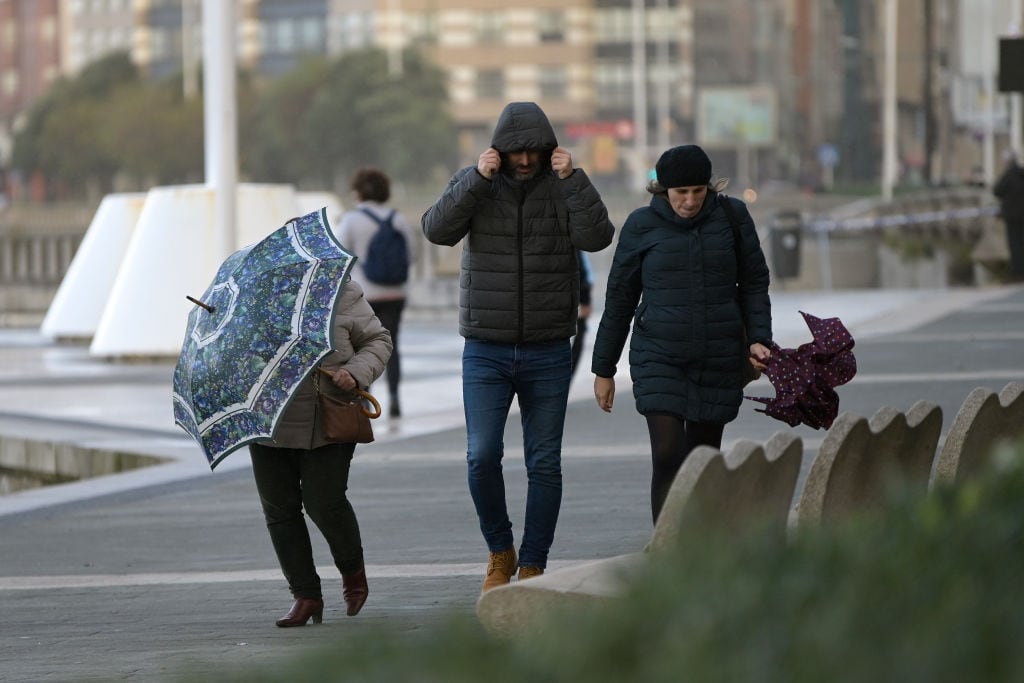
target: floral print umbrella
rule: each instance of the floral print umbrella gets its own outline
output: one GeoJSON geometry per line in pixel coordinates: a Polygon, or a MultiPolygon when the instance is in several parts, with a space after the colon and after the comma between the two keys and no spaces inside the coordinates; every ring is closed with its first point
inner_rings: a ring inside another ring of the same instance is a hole
{"type": "Polygon", "coordinates": [[[775,398],[745,397],[751,400],[765,404],[765,409],[756,409],[793,427],[802,423],[816,429],[829,428],[838,415],[839,397],[834,388],[850,381],[857,372],[856,359],[852,351],[855,343],[852,336],[838,317],[823,319],[800,311],[814,339],[794,349],[782,349],[772,341],[768,345],[772,352],[765,373],[776,391],[775,398]]]}
{"type": "Polygon", "coordinates": [[[182,349],[173,376],[173,406],[175,422],[195,438],[207,456],[211,469],[231,452],[251,442],[270,437],[294,390],[333,347],[333,326],[336,303],[356,258],[338,243],[329,226],[325,208],[292,220],[259,242],[233,253],[220,267],[212,283],[199,300],[187,296],[197,307],[190,313],[182,349]]]}

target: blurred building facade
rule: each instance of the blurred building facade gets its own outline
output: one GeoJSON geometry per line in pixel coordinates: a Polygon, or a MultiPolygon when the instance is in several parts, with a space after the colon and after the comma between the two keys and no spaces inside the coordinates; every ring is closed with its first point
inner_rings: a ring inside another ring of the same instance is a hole
{"type": "MultiPolygon", "coordinates": [[[[666,146],[695,141],[713,150],[717,168],[751,186],[774,178],[796,180],[808,187],[828,186],[834,178],[871,183],[879,177],[884,73],[885,0],[715,0],[524,0],[502,7],[489,0],[234,0],[237,5],[237,54],[240,67],[268,79],[294,68],[305,55],[333,55],[373,45],[387,50],[397,70],[402,49],[418,47],[446,71],[453,115],[460,126],[460,151],[470,161],[486,146],[498,111],[509,100],[535,100],[547,111],[560,137],[597,174],[635,179],[666,146]]],[[[993,33],[1009,23],[1014,0],[900,0],[897,69],[898,156],[902,181],[933,182],[963,175],[983,161],[981,136],[1006,134],[1008,99],[985,90],[994,65],[980,56],[993,45],[993,33]],[[987,23],[980,23],[978,6],[985,4],[987,23]]],[[[201,0],[0,0],[0,169],[9,157],[11,136],[20,115],[62,74],[72,75],[89,62],[114,50],[129,50],[134,61],[153,79],[182,73],[185,91],[196,91],[201,53],[201,0]]]]}

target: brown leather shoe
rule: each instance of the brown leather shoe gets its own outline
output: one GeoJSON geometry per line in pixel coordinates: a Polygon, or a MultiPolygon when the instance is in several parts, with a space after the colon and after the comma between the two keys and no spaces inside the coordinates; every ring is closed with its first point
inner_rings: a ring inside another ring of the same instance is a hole
{"type": "Polygon", "coordinates": [[[319,598],[297,598],[288,613],[283,617],[276,621],[277,627],[290,627],[305,626],[308,620],[312,618],[314,624],[318,624],[322,623],[322,617],[324,606],[323,600],[319,598]]]}
{"type": "Polygon", "coordinates": [[[368,596],[368,586],[364,567],[361,567],[358,571],[347,575],[343,575],[343,598],[347,607],[347,616],[353,616],[357,615],[366,601],[368,596]]]}
{"type": "Polygon", "coordinates": [[[544,574],[544,568],[532,566],[519,566],[518,575],[517,579],[520,581],[538,576],[544,574]]]}
{"type": "Polygon", "coordinates": [[[481,592],[485,592],[493,588],[509,583],[516,571],[517,557],[515,550],[511,547],[499,552],[490,552],[489,561],[486,575],[481,592]]]}

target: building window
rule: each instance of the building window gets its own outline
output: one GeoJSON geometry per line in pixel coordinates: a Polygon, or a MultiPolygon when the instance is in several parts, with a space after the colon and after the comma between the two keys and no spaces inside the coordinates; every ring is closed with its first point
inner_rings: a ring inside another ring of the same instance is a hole
{"type": "Polygon", "coordinates": [[[438,18],[436,12],[414,12],[407,16],[409,34],[411,42],[427,44],[436,44],[438,41],[438,18]]]}
{"type": "Polygon", "coordinates": [[[499,44],[504,42],[504,18],[502,13],[497,11],[491,10],[477,13],[476,18],[476,38],[477,42],[485,46],[488,44],[499,44]]]}
{"type": "Polygon", "coordinates": [[[559,42],[563,42],[565,37],[566,26],[565,12],[558,10],[553,10],[549,11],[541,11],[538,16],[538,30],[540,42],[544,43],[559,42]]]}
{"type": "Polygon", "coordinates": [[[336,24],[339,28],[339,48],[344,50],[361,48],[372,44],[374,34],[372,16],[368,14],[353,12],[345,15],[336,24]]]}
{"type": "Polygon", "coordinates": [[[324,50],[325,40],[325,29],[323,20],[315,17],[308,17],[303,19],[299,20],[299,29],[301,36],[300,42],[301,48],[307,51],[316,52],[324,50]]]}
{"type": "Polygon", "coordinates": [[[488,69],[486,70],[479,70],[476,75],[476,81],[475,85],[476,97],[482,99],[499,99],[504,97],[505,83],[504,74],[502,70],[498,69],[488,69]]]}
{"type": "Polygon", "coordinates": [[[544,99],[565,99],[568,88],[568,81],[567,70],[564,65],[557,65],[555,66],[540,66],[538,76],[538,85],[540,96],[544,99]]]}
{"type": "Polygon", "coordinates": [[[602,108],[615,109],[631,107],[633,90],[632,68],[631,64],[622,62],[604,62],[595,66],[595,83],[598,101],[602,108]]]}
{"type": "Polygon", "coordinates": [[[633,21],[631,10],[627,8],[607,8],[598,10],[595,14],[595,37],[598,43],[612,43],[631,42],[633,21]]]}
{"type": "Polygon", "coordinates": [[[18,89],[18,73],[13,69],[9,69],[3,72],[3,77],[0,81],[0,87],[5,95],[11,96],[15,95],[18,89]]]}

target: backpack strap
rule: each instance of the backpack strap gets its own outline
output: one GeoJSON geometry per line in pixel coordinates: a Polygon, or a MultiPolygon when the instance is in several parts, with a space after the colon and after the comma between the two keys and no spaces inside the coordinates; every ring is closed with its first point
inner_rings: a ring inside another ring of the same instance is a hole
{"type": "Polygon", "coordinates": [[[367,207],[360,207],[359,210],[372,219],[380,227],[388,226],[393,228],[392,221],[396,211],[392,209],[384,219],[379,218],[376,214],[367,207]]]}

